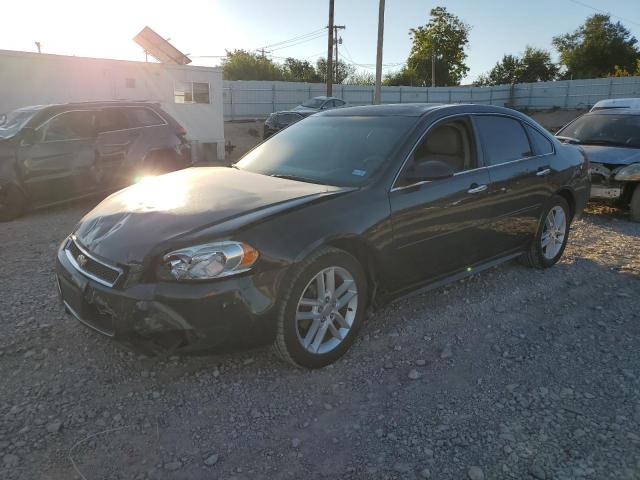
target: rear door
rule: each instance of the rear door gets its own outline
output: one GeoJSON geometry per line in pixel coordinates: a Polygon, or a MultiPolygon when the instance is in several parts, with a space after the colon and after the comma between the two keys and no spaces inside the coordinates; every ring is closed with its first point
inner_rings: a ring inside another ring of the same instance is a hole
{"type": "Polygon", "coordinates": [[[26,188],[29,192],[34,204],[47,204],[71,198],[91,191],[93,186],[92,178],[95,159],[95,147],[94,112],[90,110],[75,110],[57,114],[42,124],[36,131],[36,141],[33,145],[20,147],[20,164],[26,188]]]}
{"type": "Polygon", "coordinates": [[[136,131],[130,128],[130,124],[124,108],[118,107],[109,107],[98,110],[96,120],[97,139],[96,146],[97,155],[96,166],[96,181],[102,189],[108,189],[130,183],[131,169],[126,163],[130,150],[136,139],[136,131]]]}
{"type": "Polygon", "coordinates": [[[400,289],[439,278],[467,268],[485,258],[487,237],[486,226],[490,223],[492,210],[488,193],[490,186],[489,174],[478,156],[477,143],[467,114],[444,120],[432,127],[414,149],[390,193],[391,214],[394,235],[393,246],[395,266],[393,284],[400,289]],[[456,173],[451,177],[438,180],[409,183],[403,179],[405,172],[410,169],[413,163],[433,159],[446,162],[456,173]]]}
{"type": "MultiPolygon", "coordinates": [[[[489,114],[477,114],[472,117],[484,150],[484,158],[487,165],[491,183],[489,194],[491,198],[494,220],[491,225],[495,240],[490,246],[493,255],[499,255],[520,249],[528,244],[535,233],[541,210],[549,194],[548,177],[552,172],[549,150],[540,149],[540,155],[530,140],[530,135],[542,135],[537,129],[525,124],[515,117],[489,114]]],[[[553,154],[553,145],[550,149],[553,154]]],[[[543,141],[536,137],[537,141],[543,141]]]]}

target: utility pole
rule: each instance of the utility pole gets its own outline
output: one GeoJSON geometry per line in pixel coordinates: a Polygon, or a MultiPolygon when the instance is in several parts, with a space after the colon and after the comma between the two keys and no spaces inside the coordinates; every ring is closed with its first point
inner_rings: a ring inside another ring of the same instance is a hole
{"type": "Polygon", "coordinates": [[[333,49],[334,17],[334,0],[329,0],[329,14],[328,35],[328,50],[327,54],[326,75],[326,96],[332,96],[333,72],[333,49]]]}
{"type": "Polygon", "coordinates": [[[384,18],[385,0],[379,0],[379,7],[378,31],[377,44],[376,67],[376,75],[374,95],[374,104],[380,104],[381,100],[382,63],[383,51],[384,18]]]}
{"type": "Polygon", "coordinates": [[[341,44],[342,39],[339,37],[338,30],[347,28],[343,25],[334,25],[334,34],[335,56],[335,61],[334,59],[335,67],[335,71],[334,78],[337,84],[338,83],[339,75],[339,66],[338,49],[338,45],[341,44]]]}
{"type": "Polygon", "coordinates": [[[436,85],[435,73],[436,71],[435,66],[436,56],[434,52],[433,51],[431,56],[432,66],[432,73],[431,71],[432,77],[432,85],[430,86],[435,87],[436,85]]]}
{"type": "Polygon", "coordinates": [[[262,59],[263,58],[265,57],[265,53],[270,53],[269,51],[265,51],[264,47],[258,50],[261,54],[262,59]]]}
{"type": "Polygon", "coordinates": [[[40,52],[41,54],[41,42],[37,41],[36,40],[35,44],[37,48],[39,54],[40,52]]]}

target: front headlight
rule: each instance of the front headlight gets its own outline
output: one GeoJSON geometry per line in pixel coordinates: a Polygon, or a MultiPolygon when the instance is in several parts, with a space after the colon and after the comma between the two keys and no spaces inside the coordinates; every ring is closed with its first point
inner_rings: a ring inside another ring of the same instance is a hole
{"type": "Polygon", "coordinates": [[[160,278],[172,280],[205,280],[223,277],[248,271],[257,261],[259,254],[253,247],[241,242],[223,241],[176,250],[165,255],[158,271],[160,278]]]}
{"type": "Polygon", "coordinates": [[[618,181],[640,181],[640,163],[635,163],[624,167],[617,171],[614,178],[618,181]]]}

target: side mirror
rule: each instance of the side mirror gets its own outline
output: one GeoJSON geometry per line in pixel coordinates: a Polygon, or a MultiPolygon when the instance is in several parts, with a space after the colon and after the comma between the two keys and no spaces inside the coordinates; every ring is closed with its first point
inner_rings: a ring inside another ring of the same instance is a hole
{"type": "Polygon", "coordinates": [[[32,145],[36,142],[37,138],[37,134],[34,128],[30,127],[24,127],[21,132],[21,137],[20,137],[23,144],[28,145],[32,145]]]}
{"type": "Polygon", "coordinates": [[[437,180],[452,177],[455,173],[452,167],[448,164],[444,162],[436,160],[425,160],[427,161],[417,162],[406,172],[405,179],[412,181],[426,181],[437,180]]]}

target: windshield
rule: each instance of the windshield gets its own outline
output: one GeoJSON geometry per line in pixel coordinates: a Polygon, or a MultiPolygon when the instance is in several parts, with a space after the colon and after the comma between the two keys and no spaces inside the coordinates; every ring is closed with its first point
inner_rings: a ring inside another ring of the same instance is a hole
{"type": "Polygon", "coordinates": [[[310,117],[289,127],[249,152],[236,166],[241,169],[261,174],[284,177],[336,186],[357,186],[365,184],[384,162],[417,120],[412,117],[310,117]]]}
{"type": "Polygon", "coordinates": [[[18,110],[20,111],[15,111],[5,114],[0,115],[0,138],[8,138],[14,135],[32,118],[35,113],[35,110],[18,110]]]}
{"type": "Polygon", "coordinates": [[[302,106],[305,107],[318,109],[321,107],[325,100],[321,99],[313,98],[302,103],[302,106]]]}
{"type": "Polygon", "coordinates": [[[582,116],[556,134],[562,137],[568,137],[576,140],[582,144],[607,145],[634,148],[640,148],[640,115],[628,115],[597,114],[582,116]]]}

